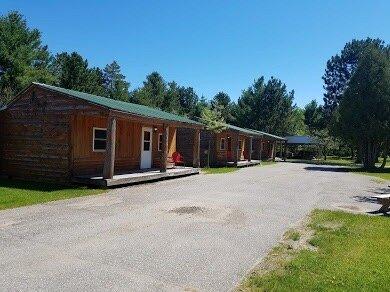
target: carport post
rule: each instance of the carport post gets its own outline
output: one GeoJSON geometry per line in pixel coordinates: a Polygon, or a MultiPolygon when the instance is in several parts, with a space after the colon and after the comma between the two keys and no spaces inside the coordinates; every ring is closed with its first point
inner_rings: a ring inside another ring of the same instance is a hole
{"type": "Polygon", "coordinates": [[[112,179],[114,175],[115,153],[116,131],[116,120],[115,118],[110,116],[108,119],[108,122],[106,136],[106,147],[104,164],[103,171],[103,178],[106,179],[112,179]]]}
{"type": "Polygon", "coordinates": [[[167,124],[163,124],[162,141],[162,149],[160,156],[160,171],[161,173],[165,173],[167,171],[167,167],[168,149],[168,141],[169,131],[169,127],[167,124]]]}
{"type": "Polygon", "coordinates": [[[287,146],[287,141],[285,141],[284,144],[283,159],[285,161],[286,161],[287,155],[287,150],[288,144],[287,146]]]}

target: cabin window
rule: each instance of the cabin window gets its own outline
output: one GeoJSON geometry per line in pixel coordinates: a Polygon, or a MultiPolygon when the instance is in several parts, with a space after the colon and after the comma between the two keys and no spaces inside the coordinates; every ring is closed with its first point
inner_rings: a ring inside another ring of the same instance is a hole
{"type": "Polygon", "coordinates": [[[238,143],[238,150],[241,150],[242,148],[242,140],[239,140],[238,143]]]}
{"type": "Polygon", "coordinates": [[[107,129],[103,128],[93,128],[93,151],[96,152],[101,152],[106,150],[107,134],[107,129]]]}
{"type": "Polygon", "coordinates": [[[226,142],[225,138],[221,138],[220,145],[220,150],[225,150],[226,148],[226,142]]]}
{"type": "Polygon", "coordinates": [[[164,134],[160,133],[158,135],[158,151],[162,151],[163,143],[163,135],[164,134]]]}
{"type": "Polygon", "coordinates": [[[144,137],[143,138],[143,151],[150,151],[151,141],[151,132],[146,130],[143,133],[144,137]]]}

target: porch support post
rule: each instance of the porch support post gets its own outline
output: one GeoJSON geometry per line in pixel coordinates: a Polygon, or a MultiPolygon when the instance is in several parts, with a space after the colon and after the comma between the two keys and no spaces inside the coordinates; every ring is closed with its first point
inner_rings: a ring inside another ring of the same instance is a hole
{"type": "Polygon", "coordinates": [[[271,154],[272,154],[271,157],[274,162],[275,160],[275,156],[276,148],[275,150],[276,146],[276,142],[275,139],[272,143],[272,147],[271,154]]]}
{"type": "Polygon", "coordinates": [[[162,141],[162,147],[160,157],[160,172],[165,173],[167,170],[168,149],[168,141],[169,131],[169,127],[167,124],[163,124],[162,141]]]}
{"type": "Polygon", "coordinates": [[[253,147],[252,145],[253,139],[252,135],[250,138],[249,136],[249,152],[248,161],[250,162],[252,159],[252,155],[253,147]]]}
{"type": "Polygon", "coordinates": [[[195,129],[194,134],[193,154],[193,167],[195,168],[199,168],[200,166],[200,129],[195,129]]]}
{"type": "Polygon", "coordinates": [[[106,147],[104,164],[103,171],[103,178],[106,179],[112,179],[114,175],[115,153],[116,131],[116,120],[115,118],[110,116],[108,119],[106,147]]]}
{"type": "Polygon", "coordinates": [[[285,141],[284,144],[283,159],[285,161],[286,161],[287,153],[287,141],[285,141]]]}
{"type": "Polygon", "coordinates": [[[237,166],[238,164],[238,144],[239,134],[238,132],[234,132],[233,131],[231,140],[232,146],[231,144],[232,149],[233,161],[234,166],[237,166]]]}
{"type": "Polygon", "coordinates": [[[263,140],[264,139],[260,138],[260,149],[259,156],[260,164],[262,162],[262,158],[263,146],[263,140]]]}
{"type": "Polygon", "coordinates": [[[280,146],[279,148],[280,158],[284,157],[283,156],[283,145],[282,141],[279,142],[280,146]]]}

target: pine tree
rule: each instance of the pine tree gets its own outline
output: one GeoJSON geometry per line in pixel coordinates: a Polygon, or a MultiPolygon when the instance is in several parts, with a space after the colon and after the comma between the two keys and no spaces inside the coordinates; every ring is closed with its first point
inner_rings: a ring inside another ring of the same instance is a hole
{"type": "Polygon", "coordinates": [[[106,65],[103,71],[104,85],[107,97],[114,99],[125,101],[129,101],[129,88],[130,84],[125,80],[125,76],[121,72],[119,64],[115,60],[110,64],[106,65]]]}
{"type": "Polygon", "coordinates": [[[41,38],[41,33],[36,29],[29,28],[25,19],[19,12],[11,12],[4,16],[0,17],[0,105],[8,102],[16,94],[31,82],[54,83],[54,77],[48,69],[50,59],[50,55],[46,46],[42,45],[41,38]]]}

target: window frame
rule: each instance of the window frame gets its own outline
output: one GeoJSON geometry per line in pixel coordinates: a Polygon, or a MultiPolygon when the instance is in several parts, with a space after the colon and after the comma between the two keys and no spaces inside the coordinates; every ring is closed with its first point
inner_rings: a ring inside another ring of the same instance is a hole
{"type": "Polygon", "coordinates": [[[226,149],[226,138],[222,137],[221,136],[220,143],[220,149],[221,151],[225,151],[226,149]],[[223,140],[223,143],[222,142],[223,140]],[[223,145],[223,148],[222,146],[223,145]]]}
{"type": "Polygon", "coordinates": [[[238,140],[238,150],[242,150],[242,140],[238,140]]]}
{"type": "Polygon", "coordinates": [[[163,141],[162,142],[163,138],[162,140],[163,136],[163,133],[158,133],[158,143],[157,145],[158,151],[162,151],[163,141]]]}
{"type": "Polygon", "coordinates": [[[104,149],[95,149],[95,140],[104,141],[106,142],[106,146],[107,144],[107,128],[105,128],[93,127],[93,131],[92,148],[93,152],[105,152],[106,150],[107,149],[102,150],[104,149]],[[95,135],[95,130],[102,130],[106,131],[106,139],[96,138],[95,135]]]}

